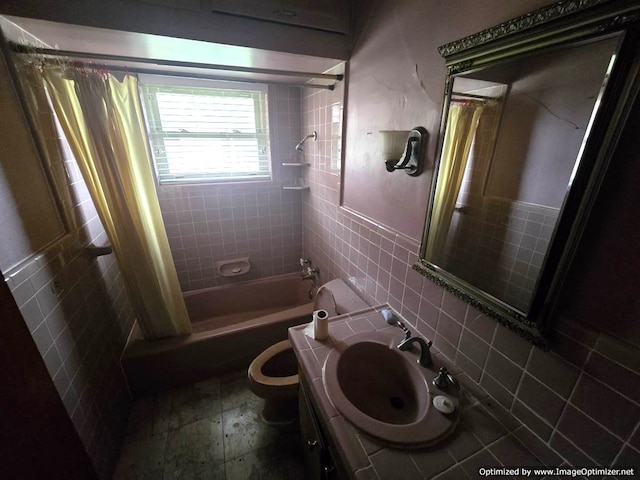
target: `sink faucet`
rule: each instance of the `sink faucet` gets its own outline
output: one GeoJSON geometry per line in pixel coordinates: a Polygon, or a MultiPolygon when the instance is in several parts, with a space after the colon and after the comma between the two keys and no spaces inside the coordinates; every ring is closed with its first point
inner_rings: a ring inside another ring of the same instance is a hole
{"type": "Polygon", "coordinates": [[[415,343],[419,344],[421,348],[420,357],[419,355],[418,362],[422,367],[430,367],[433,363],[430,352],[430,348],[432,345],[432,341],[426,341],[422,338],[417,336],[410,336],[410,333],[407,339],[406,337],[397,347],[399,350],[404,351],[408,350],[415,343]]]}
{"type": "Polygon", "coordinates": [[[406,327],[404,323],[397,319],[391,310],[381,310],[382,315],[389,324],[397,326],[402,329],[406,337],[398,344],[397,348],[402,351],[406,351],[410,349],[413,344],[416,343],[420,345],[421,351],[417,362],[424,367],[430,367],[433,363],[430,352],[430,348],[432,345],[432,341],[426,341],[422,338],[417,336],[413,336],[410,330],[406,327]]]}

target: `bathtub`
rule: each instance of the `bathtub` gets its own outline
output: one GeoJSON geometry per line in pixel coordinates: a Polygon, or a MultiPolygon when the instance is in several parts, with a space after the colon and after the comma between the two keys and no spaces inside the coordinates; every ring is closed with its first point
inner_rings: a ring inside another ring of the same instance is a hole
{"type": "Polygon", "coordinates": [[[136,325],[123,354],[122,363],[132,394],[136,397],[143,396],[247,367],[256,356],[269,346],[287,338],[288,327],[311,322],[313,307],[313,294],[311,282],[301,280],[300,275],[295,273],[225,286],[209,288],[185,293],[184,297],[194,333],[186,337],[146,341],[136,325]]]}

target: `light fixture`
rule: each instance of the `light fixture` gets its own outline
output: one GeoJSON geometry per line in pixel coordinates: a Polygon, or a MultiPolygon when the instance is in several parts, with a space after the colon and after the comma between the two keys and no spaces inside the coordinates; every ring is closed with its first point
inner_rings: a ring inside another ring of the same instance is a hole
{"type": "Polygon", "coordinates": [[[382,143],[382,150],[387,171],[392,172],[396,170],[404,170],[409,176],[419,176],[422,172],[422,167],[426,151],[426,144],[427,132],[424,127],[416,127],[410,131],[396,131],[386,130],[380,131],[382,143]]]}

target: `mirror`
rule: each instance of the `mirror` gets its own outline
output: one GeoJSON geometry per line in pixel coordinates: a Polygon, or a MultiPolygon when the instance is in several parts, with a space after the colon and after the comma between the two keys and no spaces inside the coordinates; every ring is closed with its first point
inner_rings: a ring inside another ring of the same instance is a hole
{"type": "Polygon", "coordinates": [[[637,89],[637,70],[632,55],[638,49],[634,28],[640,7],[614,1],[596,9],[577,2],[561,2],[440,48],[448,67],[437,161],[419,260],[414,268],[487,314],[544,348],[560,287],[606,166],[616,135],[624,121],[625,105],[637,89]],[[621,9],[629,16],[620,28],[621,9]]]}

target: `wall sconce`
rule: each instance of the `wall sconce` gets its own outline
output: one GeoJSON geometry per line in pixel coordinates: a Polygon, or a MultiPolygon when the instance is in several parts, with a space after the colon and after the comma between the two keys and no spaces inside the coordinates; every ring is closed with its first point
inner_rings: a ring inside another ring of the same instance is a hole
{"type": "Polygon", "coordinates": [[[426,140],[427,132],[424,127],[416,127],[410,131],[396,131],[386,130],[380,131],[382,142],[382,150],[387,171],[392,172],[396,170],[404,170],[409,176],[419,176],[422,172],[422,167],[426,151],[426,140]]]}

